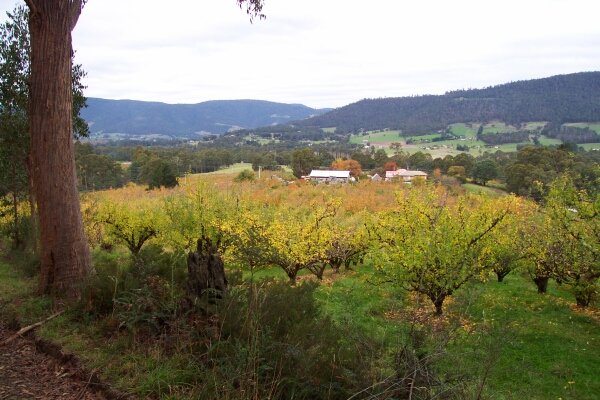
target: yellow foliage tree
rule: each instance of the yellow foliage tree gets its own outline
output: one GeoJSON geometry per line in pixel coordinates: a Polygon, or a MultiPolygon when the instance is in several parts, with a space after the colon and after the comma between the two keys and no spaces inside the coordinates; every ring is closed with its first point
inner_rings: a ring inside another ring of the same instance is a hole
{"type": "Polygon", "coordinates": [[[426,295],[434,305],[436,314],[442,315],[444,300],[471,279],[477,276],[484,276],[486,262],[485,257],[492,253],[485,248],[493,245],[490,233],[499,227],[515,206],[515,197],[507,197],[497,200],[471,195],[456,197],[451,196],[442,187],[424,186],[407,191],[399,192],[395,209],[381,213],[371,229],[377,244],[375,254],[376,268],[380,277],[413,291],[426,295]]]}
{"type": "Polygon", "coordinates": [[[267,232],[270,250],[269,251],[272,264],[279,266],[285,271],[293,285],[296,281],[298,272],[304,269],[308,269],[321,279],[324,266],[328,260],[328,252],[333,239],[333,220],[337,213],[341,202],[337,200],[330,200],[324,205],[311,204],[310,208],[286,209],[277,210],[274,219],[267,232]]]}

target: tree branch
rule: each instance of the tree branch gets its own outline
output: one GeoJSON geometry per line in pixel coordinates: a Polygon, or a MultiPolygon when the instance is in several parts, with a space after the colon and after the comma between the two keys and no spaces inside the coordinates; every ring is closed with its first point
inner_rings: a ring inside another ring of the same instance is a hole
{"type": "Polygon", "coordinates": [[[39,322],[30,325],[21,329],[16,333],[1,343],[0,342],[0,347],[4,346],[11,342],[20,336],[38,327],[51,320],[64,313],[64,310],[56,313],[39,322]]]}

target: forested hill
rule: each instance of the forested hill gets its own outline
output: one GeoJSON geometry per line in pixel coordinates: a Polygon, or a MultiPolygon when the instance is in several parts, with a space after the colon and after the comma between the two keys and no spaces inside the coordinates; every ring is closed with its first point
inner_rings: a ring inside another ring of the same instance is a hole
{"type": "Polygon", "coordinates": [[[91,133],[117,133],[129,135],[142,135],[157,134],[182,137],[188,137],[200,132],[222,133],[234,128],[251,128],[279,123],[287,123],[291,121],[302,119],[328,111],[329,109],[318,110],[298,104],[287,104],[255,100],[227,100],[211,101],[195,104],[172,104],[127,100],[112,100],[96,98],[88,98],[88,107],[82,110],[82,116],[89,123],[91,133]]]}
{"type": "Polygon", "coordinates": [[[409,134],[429,133],[444,128],[450,124],[461,122],[484,122],[499,120],[512,124],[533,121],[547,121],[559,123],[600,120],[600,72],[583,72],[540,79],[509,83],[483,89],[461,90],[450,92],[443,95],[431,95],[395,98],[367,99],[339,108],[325,114],[299,122],[300,125],[324,127],[337,127],[339,132],[353,132],[388,128],[393,129],[400,129],[409,134]]]}

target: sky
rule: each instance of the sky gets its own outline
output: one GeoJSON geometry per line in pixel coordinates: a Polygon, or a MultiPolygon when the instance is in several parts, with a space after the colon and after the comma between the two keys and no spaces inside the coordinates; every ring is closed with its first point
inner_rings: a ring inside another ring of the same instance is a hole
{"type": "MultiPolygon", "coordinates": [[[[547,77],[558,74],[600,70],[600,0],[368,0],[265,0],[263,11],[268,18],[250,23],[248,16],[231,0],[89,0],[73,33],[73,45],[78,63],[87,71],[85,95],[91,97],[184,103],[229,99],[254,99],[303,104],[313,107],[338,107],[367,98],[393,97],[443,93],[450,90],[484,87],[519,80],[547,77]]],[[[5,21],[5,14],[23,1],[0,0],[0,14],[5,21]]]]}

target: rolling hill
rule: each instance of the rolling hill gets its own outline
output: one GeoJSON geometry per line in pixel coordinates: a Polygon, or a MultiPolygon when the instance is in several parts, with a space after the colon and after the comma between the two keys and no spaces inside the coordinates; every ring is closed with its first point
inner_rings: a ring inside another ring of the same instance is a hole
{"type": "Polygon", "coordinates": [[[600,121],[600,72],[584,72],[539,79],[514,82],[481,89],[460,90],[449,92],[443,95],[427,95],[410,97],[367,99],[339,108],[319,116],[297,122],[300,126],[311,126],[323,128],[334,127],[341,133],[352,133],[389,128],[402,131],[406,135],[431,133],[445,128],[450,124],[464,122],[487,122],[497,120],[512,124],[518,124],[533,121],[548,121],[559,125],[564,123],[588,121],[600,121]]]}
{"type": "Polygon", "coordinates": [[[114,100],[95,98],[88,98],[88,107],[82,110],[82,117],[88,122],[92,136],[111,134],[119,134],[127,136],[159,135],[177,137],[193,137],[203,133],[221,134],[235,128],[251,128],[299,120],[328,111],[330,109],[313,109],[300,104],[287,104],[256,100],[227,100],[211,101],[195,104],[168,104],[164,103],[127,100],[114,100]]]}

